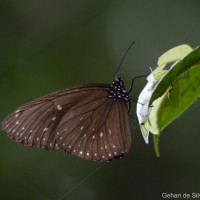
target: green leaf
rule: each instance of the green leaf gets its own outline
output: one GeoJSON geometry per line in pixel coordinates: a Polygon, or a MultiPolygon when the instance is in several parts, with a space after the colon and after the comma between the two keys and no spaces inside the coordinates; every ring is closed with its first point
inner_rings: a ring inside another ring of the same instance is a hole
{"type": "Polygon", "coordinates": [[[153,103],[153,108],[149,116],[150,127],[149,130],[154,134],[160,134],[167,125],[168,125],[178,117],[189,107],[200,97],[200,64],[199,64],[192,67],[188,70],[183,73],[174,81],[172,85],[173,86],[172,88],[167,90],[160,98],[156,99],[153,103]],[[169,100],[168,94],[170,94],[171,98],[169,100]]]}
{"type": "Polygon", "coordinates": [[[198,47],[192,51],[181,60],[180,61],[173,64],[166,74],[157,84],[154,90],[150,100],[150,106],[154,100],[163,95],[173,82],[179,75],[183,73],[196,64],[200,63],[200,47],[198,47]]]}
{"type": "Polygon", "coordinates": [[[169,63],[175,62],[181,59],[187,54],[192,51],[192,49],[189,45],[183,44],[185,45],[181,45],[173,48],[169,50],[165,53],[159,57],[158,62],[157,64],[159,68],[163,68],[169,63]]]}
{"type": "Polygon", "coordinates": [[[153,72],[153,74],[156,80],[158,80],[163,77],[163,76],[168,71],[163,69],[167,66],[167,64],[175,62],[180,60],[181,59],[190,52],[192,51],[192,49],[189,45],[183,44],[184,45],[180,45],[169,50],[163,54],[158,58],[157,67],[153,72]]]}
{"type": "Polygon", "coordinates": [[[183,113],[199,96],[199,86],[197,82],[200,75],[199,68],[199,64],[195,65],[193,64],[200,63],[200,47],[198,47],[178,62],[176,62],[161,80],[156,85],[151,97],[150,102],[153,101],[152,106],[148,121],[148,129],[151,133],[156,134],[160,134],[163,129],[170,123],[183,113]],[[191,89],[194,94],[189,94],[191,93],[191,89]],[[151,99],[155,99],[156,98],[154,101],[151,99]]]}
{"type": "Polygon", "coordinates": [[[159,150],[159,140],[160,134],[163,130],[163,129],[177,118],[200,97],[200,47],[198,47],[192,51],[190,47],[186,45],[182,45],[172,49],[168,51],[159,58],[158,63],[158,67],[149,75],[147,84],[144,89],[141,93],[141,98],[142,96],[141,102],[145,102],[145,104],[140,105],[140,111],[137,110],[137,114],[144,110],[144,107],[146,115],[143,113],[142,117],[138,118],[139,120],[142,133],[146,141],[148,141],[148,136],[150,132],[154,134],[154,149],[158,157],[160,155],[159,150]],[[165,69],[167,64],[171,63],[174,62],[169,69],[165,69]],[[145,88],[148,92],[148,96],[145,96],[145,88]],[[148,91],[146,86],[151,86],[148,91]],[[147,104],[149,108],[147,111],[147,104]]]}
{"type": "MultiPolygon", "coordinates": [[[[149,102],[152,96],[155,87],[159,80],[167,73],[167,69],[164,69],[168,63],[171,63],[179,60],[189,53],[192,49],[190,46],[186,45],[180,45],[169,50],[159,57],[157,65],[158,65],[156,69],[147,77],[147,81],[148,81],[146,85],[140,94],[138,98],[137,111],[138,120],[139,122],[141,131],[143,136],[146,143],[148,143],[149,131],[151,126],[151,131],[153,131],[153,133],[158,132],[156,127],[156,123],[155,121],[153,128],[148,122],[149,115],[151,108],[149,102]]],[[[156,109],[156,103],[158,107],[160,105],[159,101],[158,101],[154,103],[154,108],[151,114],[155,113],[156,109]]]]}

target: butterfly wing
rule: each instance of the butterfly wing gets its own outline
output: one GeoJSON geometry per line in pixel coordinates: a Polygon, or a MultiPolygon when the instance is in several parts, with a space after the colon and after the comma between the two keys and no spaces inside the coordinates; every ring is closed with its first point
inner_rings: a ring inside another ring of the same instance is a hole
{"type": "Polygon", "coordinates": [[[105,84],[92,84],[90,85],[85,85],[59,91],[48,95],[31,102],[19,108],[4,119],[2,123],[2,128],[10,137],[19,142],[28,146],[34,146],[50,150],[59,149],[63,150],[68,153],[87,159],[103,161],[121,157],[129,151],[131,143],[127,107],[124,101],[120,100],[116,100],[108,97],[109,85],[105,84]]]}

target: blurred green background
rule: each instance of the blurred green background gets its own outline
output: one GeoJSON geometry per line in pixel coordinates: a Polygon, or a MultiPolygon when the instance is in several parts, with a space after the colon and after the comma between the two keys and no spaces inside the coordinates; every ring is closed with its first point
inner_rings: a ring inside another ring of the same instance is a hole
{"type": "MultiPolygon", "coordinates": [[[[132,42],[136,41],[126,58],[121,69],[123,78],[128,88],[132,78],[149,72],[149,65],[154,69],[158,57],[163,53],[174,46],[186,43],[194,47],[200,44],[200,1],[196,0],[169,1],[149,0],[142,1],[124,0],[97,1],[87,0],[60,0],[56,1],[50,0],[0,0],[0,118],[2,119],[17,107],[31,100],[62,88],[84,83],[111,83],[117,71],[118,66],[125,51],[132,42]]],[[[199,115],[200,105],[198,101],[178,119],[165,130],[160,140],[161,158],[156,158],[153,150],[152,137],[149,145],[145,145],[136,120],[131,119],[132,143],[132,148],[126,157],[106,164],[72,191],[68,193],[68,191],[102,164],[85,160],[59,152],[51,152],[34,148],[28,148],[10,139],[1,131],[0,138],[0,199],[52,200],[68,199],[75,200],[83,199],[92,200],[125,200],[162,199],[162,193],[183,193],[200,192],[200,134],[199,115]],[[67,192],[68,195],[62,198],[67,192]]],[[[137,97],[146,82],[143,78],[135,83],[132,95],[137,97]]],[[[131,115],[135,116],[135,103],[132,103],[131,115]]]]}

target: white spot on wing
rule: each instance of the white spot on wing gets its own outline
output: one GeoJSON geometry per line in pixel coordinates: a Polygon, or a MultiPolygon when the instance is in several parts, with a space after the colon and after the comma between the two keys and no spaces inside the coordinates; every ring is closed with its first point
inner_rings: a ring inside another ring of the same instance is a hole
{"type": "Polygon", "coordinates": [[[43,131],[44,132],[48,130],[48,128],[44,128],[43,131]]]}
{"type": "Polygon", "coordinates": [[[84,153],[82,152],[81,150],[79,153],[80,155],[84,153]]]}
{"type": "Polygon", "coordinates": [[[56,117],[54,117],[53,116],[52,121],[55,121],[56,117]]]}
{"type": "Polygon", "coordinates": [[[20,124],[19,123],[19,121],[16,121],[16,125],[20,124]]]}
{"type": "Polygon", "coordinates": [[[57,105],[57,108],[58,110],[62,110],[62,107],[59,105],[57,105]]]}
{"type": "Polygon", "coordinates": [[[80,130],[83,130],[84,126],[81,126],[80,130]]]}
{"type": "Polygon", "coordinates": [[[88,151],[86,154],[88,157],[90,155],[88,151]]]}
{"type": "Polygon", "coordinates": [[[100,132],[100,137],[103,137],[103,132],[100,132]]]}

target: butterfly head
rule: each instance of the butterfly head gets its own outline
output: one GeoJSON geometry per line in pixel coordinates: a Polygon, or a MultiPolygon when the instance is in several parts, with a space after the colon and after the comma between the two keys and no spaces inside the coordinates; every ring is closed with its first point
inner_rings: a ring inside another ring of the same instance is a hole
{"type": "Polygon", "coordinates": [[[126,102],[130,101],[129,100],[129,96],[124,86],[124,82],[123,81],[119,75],[117,75],[116,74],[115,79],[111,85],[110,85],[108,97],[111,98],[113,98],[115,100],[124,100],[126,102]]]}

